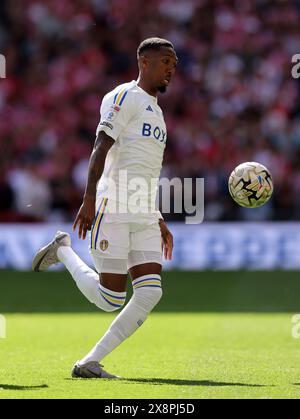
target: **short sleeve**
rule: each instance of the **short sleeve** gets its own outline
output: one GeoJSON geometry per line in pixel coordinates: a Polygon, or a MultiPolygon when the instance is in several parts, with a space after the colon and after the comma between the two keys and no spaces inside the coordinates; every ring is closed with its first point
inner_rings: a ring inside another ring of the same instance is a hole
{"type": "Polygon", "coordinates": [[[109,94],[104,97],[101,105],[100,112],[100,120],[96,132],[96,136],[100,131],[104,131],[105,133],[116,141],[120,135],[123,130],[134,115],[136,106],[135,107],[135,102],[132,98],[130,92],[125,89],[114,95],[109,94]]]}

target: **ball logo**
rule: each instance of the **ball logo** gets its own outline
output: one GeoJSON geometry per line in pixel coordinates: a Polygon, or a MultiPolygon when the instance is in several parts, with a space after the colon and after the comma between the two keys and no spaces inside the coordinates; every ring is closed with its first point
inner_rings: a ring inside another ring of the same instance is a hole
{"type": "Polygon", "coordinates": [[[229,191],[235,202],[244,207],[255,208],[262,206],[269,200],[272,195],[273,189],[273,183],[271,175],[267,168],[261,164],[256,162],[245,162],[236,167],[230,175],[228,183],[229,191]]]}
{"type": "Polygon", "coordinates": [[[100,244],[100,248],[103,252],[104,251],[108,248],[108,241],[106,240],[101,240],[100,244]]]}

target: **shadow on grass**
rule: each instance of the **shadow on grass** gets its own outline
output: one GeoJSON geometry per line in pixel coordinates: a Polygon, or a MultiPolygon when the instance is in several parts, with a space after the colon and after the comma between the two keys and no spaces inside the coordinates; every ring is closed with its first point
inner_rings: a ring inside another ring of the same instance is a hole
{"type": "Polygon", "coordinates": [[[238,383],[232,382],[220,382],[209,380],[192,380],[174,379],[152,378],[122,378],[122,381],[137,383],[147,383],[157,385],[161,385],[165,384],[169,385],[188,386],[231,386],[252,387],[270,387],[270,386],[255,384],[238,383]]]}
{"type": "Polygon", "coordinates": [[[43,385],[31,386],[9,385],[11,384],[0,384],[0,391],[1,389],[6,390],[36,390],[44,388],[48,388],[48,385],[44,384],[43,385]]]}

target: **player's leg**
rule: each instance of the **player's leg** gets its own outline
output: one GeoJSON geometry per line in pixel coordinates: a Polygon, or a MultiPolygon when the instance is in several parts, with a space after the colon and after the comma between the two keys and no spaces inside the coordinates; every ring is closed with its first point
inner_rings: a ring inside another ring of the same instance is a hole
{"type": "Polygon", "coordinates": [[[97,272],[84,263],[71,247],[71,240],[68,233],[58,232],[53,241],[37,252],[34,258],[32,266],[35,271],[41,271],[45,270],[50,266],[57,263],[62,262],[70,273],[77,286],[87,299],[101,309],[108,312],[117,310],[125,303],[126,293],[127,271],[127,261],[129,241],[129,228],[125,224],[117,225],[106,222],[109,217],[105,210],[105,205],[100,205],[90,236],[90,250],[97,272]],[[115,248],[118,250],[116,260],[112,259],[103,262],[102,259],[98,260],[97,255],[98,251],[104,253],[108,258],[115,253],[115,248]],[[106,279],[106,271],[110,274],[108,279],[106,279]],[[109,268],[113,264],[113,271],[109,268]],[[103,275],[99,277],[99,272],[103,275]]]}
{"type": "MultiPolygon", "coordinates": [[[[60,262],[64,264],[74,280],[77,286],[87,299],[98,307],[107,312],[117,310],[124,304],[126,296],[126,288],[127,274],[117,273],[108,281],[103,273],[103,278],[94,270],[84,263],[78,255],[74,251],[71,246],[71,240],[69,234],[64,232],[58,232],[52,241],[37,252],[33,260],[32,266],[34,271],[44,271],[49,267],[60,262]],[[109,288],[106,284],[110,284],[109,288]]],[[[126,258],[123,262],[126,271],[126,258]]]]}
{"type": "MultiPolygon", "coordinates": [[[[129,257],[129,270],[132,282],[133,290],[133,294],[130,302],[133,306],[138,308],[139,316],[139,321],[140,325],[145,321],[150,313],[160,300],[162,296],[161,271],[162,270],[161,253],[161,242],[157,243],[155,239],[151,238],[151,226],[148,230],[141,234],[141,238],[146,236],[150,239],[144,242],[143,248],[146,249],[150,247],[153,250],[131,250],[129,257]]],[[[160,231],[159,233],[159,240],[160,238],[160,231]]]]}
{"type": "MultiPolygon", "coordinates": [[[[72,373],[72,378],[118,378],[118,377],[109,373],[103,369],[103,365],[99,364],[100,360],[117,346],[121,343],[119,340],[109,329],[104,336],[84,358],[76,362],[73,368],[72,373]]],[[[105,311],[114,311],[119,309],[125,303],[126,295],[127,274],[126,270],[126,261],[125,259],[124,267],[124,274],[108,273],[107,272],[99,274],[100,283],[99,290],[109,309],[105,311]]],[[[114,264],[119,265],[124,262],[124,260],[120,260],[116,259],[114,264]]],[[[113,264],[113,259],[108,262],[113,264]]]]}
{"type": "Polygon", "coordinates": [[[99,308],[107,312],[115,311],[121,308],[125,302],[126,296],[126,292],[127,274],[117,272],[112,275],[109,275],[109,279],[107,279],[107,273],[98,274],[101,272],[100,267],[94,262],[97,272],[85,264],[73,250],[72,248],[60,247],[57,252],[59,260],[65,264],[76,284],[79,289],[85,297],[99,308]]]}
{"type": "Polygon", "coordinates": [[[130,250],[128,258],[128,267],[132,282],[133,288],[133,294],[131,299],[127,306],[131,305],[132,309],[138,317],[138,322],[139,326],[145,321],[150,313],[160,300],[162,296],[161,276],[162,264],[161,233],[158,223],[152,223],[141,230],[137,229],[131,236],[130,250]]]}
{"type": "MultiPolygon", "coordinates": [[[[129,269],[133,282],[134,293],[132,297],[126,306],[115,319],[104,336],[86,356],[77,363],[77,367],[85,367],[99,362],[136,331],[143,323],[148,315],[158,302],[162,295],[161,283],[160,276],[162,267],[161,262],[161,244],[160,231],[158,226],[152,226],[137,234],[133,234],[131,238],[135,248],[139,247],[145,250],[132,250],[129,254],[129,269]],[[148,247],[153,250],[147,252],[148,247]]],[[[107,276],[107,285],[109,285],[110,278],[107,276]]]]}
{"type": "Polygon", "coordinates": [[[78,363],[82,365],[92,361],[99,362],[136,331],[144,322],[149,314],[161,298],[162,294],[161,282],[160,275],[162,266],[157,263],[145,263],[130,268],[130,273],[132,278],[133,288],[133,294],[130,300],[114,320],[105,334],[90,352],[90,353],[78,363]]]}
{"type": "MultiPolygon", "coordinates": [[[[142,264],[134,265],[129,268],[130,275],[132,280],[134,280],[142,276],[149,274],[149,272],[154,273],[152,274],[161,276],[162,267],[161,263],[158,262],[160,261],[154,262],[146,262],[143,260],[142,264]]],[[[136,252],[132,251],[130,253],[130,257],[136,252]]]]}
{"type": "Polygon", "coordinates": [[[162,241],[161,236],[161,232],[158,223],[154,223],[149,225],[144,229],[140,231],[136,231],[132,236],[132,240],[130,244],[130,250],[128,258],[128,267],[131,277],[134,291],[139,290],[149,292],[152,290],[154,294],[162,296],[161,285],[162,255],[162,249],[161,245],[162,241]]]}
{"type": "MultiPolygon", "coordinates": [[[[149,314],[160,299],[162,294],[160,282],[160,277],[161,265],[152,263],[134,267],[130,270],[133,281],[137,273],[138,284],[134,288],[134,292],[132,297],[128,303],[114,320],[105,334],[86,356],[76,363],[72,372],[72,377],[95,378],[118,378],[103,370],[99,362],[135,332],[143,323],[149,314]],[[143,278],[143,285],[139,284],[140,278],[143,278]]],[[[111,288],[114,275],[110,276],[105,273],[106,285],[111,288]]]]}
{"type": "MultiPolygon", "coordinates": [[[[91,233],[91,255],[96,269],[100,274],[100,290],[102,297],[106,299],[107,304],[111,306],[111,311],[118,309],[124,304],[126,297],[127,273],[127,262],[129,247],[129,227],[127,223],[120,223],[114,222],[110,219],[106,219],[102,224],[99,231],[99,235],[91,233]]],[[[110,327],[103,337],[91,350],[87,355],[76,363],[72,372],[72,377],[96,378],[112,378],[116,377],[105,372],[99,362],[117,346],[122,342],[119,335],[115,333],[114,327],[110,327]]]]}

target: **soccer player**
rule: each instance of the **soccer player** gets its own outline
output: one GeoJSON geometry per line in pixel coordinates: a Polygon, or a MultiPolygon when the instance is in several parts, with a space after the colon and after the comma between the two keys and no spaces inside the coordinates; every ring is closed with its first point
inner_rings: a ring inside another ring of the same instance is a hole
{"type": "Polygon", "coordinates": [[[69,233],[58,232],[52,242],[38,251],[33,260],[33,270],[42,271],[55,263],[62,262],[71,274],[78,287],[88,300],[104,311],[111,312],[119,309],[124,305],[126,297],[127,273],[129,271],[133,287],[132,298],[115,319],[103,337],[86,356],[76,363],[72,372],[72,377],[95,378],[117,378],[104,370],[100,361],[140,327],[162,296],[161,280],[162,260],[162,252],[167,260],[172,258],[173,238],[159,212],[155,210],[155,199],[167,134],[162,111],[157,102],[157,94],[165,92],[175,71],[178,60],[172,43],[164,39],[150,38],[143,41],[139,46],[137,52],[139,72],[138,80],[120,85],[106,95],[103,99],[100,111],[101,117],[97,128],[95,144],[90,158],[87,182],[82,204],[74,221],[73,230],[78,229],[78,237],[85,240],[88,229],[90,232],[90,253],[97,272],[89,268],[72,249],[69,233]]]}

